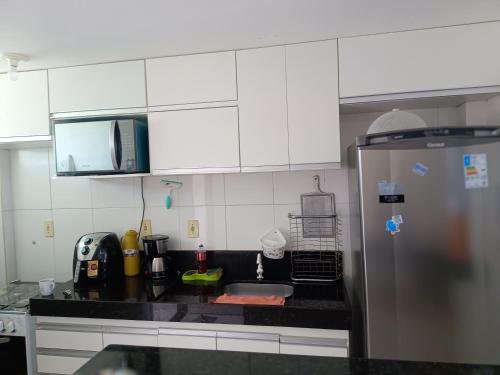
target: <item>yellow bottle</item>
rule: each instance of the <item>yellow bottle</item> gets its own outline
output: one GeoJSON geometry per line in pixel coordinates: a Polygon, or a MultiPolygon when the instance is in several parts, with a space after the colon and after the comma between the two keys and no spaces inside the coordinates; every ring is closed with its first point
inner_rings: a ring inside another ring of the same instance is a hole
{"type": "Polygon", "coordinates": [[[122,247],[124,258],[124,270],[125,276],[137,276],[140,272],[140,261],[138,241],[138,233],[134,230],[128,230],[122,238],[122,247]]]}

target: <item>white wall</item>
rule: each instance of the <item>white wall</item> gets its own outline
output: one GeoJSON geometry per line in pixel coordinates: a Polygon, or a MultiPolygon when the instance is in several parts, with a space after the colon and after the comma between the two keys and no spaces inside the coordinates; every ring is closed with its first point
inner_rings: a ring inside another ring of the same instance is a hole
{"type": "MultiPolygon", "coordinates": [[[[146,204],[145,218],[152,220],[153,233],[170,235],[170,249],[194,249],[199,240],[203,241],[210,250],[258,250],[260,237],[275,226],[288,233],[288,212],[300,213],[300,194],[312,191],[312,178],[315,173],[320,175],[324,191],[335,192],[337,201],[337,208],[346,226],[348,225],[348,204],[346,170],[265,173],[170,176],[169,178],[183,182],[184,186],[173,194],[173,207],[168,211],[164,206],[167,190],[158,177],[144,177],[144,193],[146,204]],[[200,240],[187,238],[187,219],[198,219],[200,223],[200,240]]],[[[83,234],[94,231],[112,231],[121,236],[128,229],[138,229],[141,217],[140,178],[98,179],[76,178],[52,179],[53,172],[51,148],[10,150],[10,159],[12,190],[12,216],[18,277],[23,280],[38,280],[43,277],[54,276],[59,282],[71,279],[73,249],[76,241],[83,234]],[[45,238],[42,225],[45,220],[54,220],[54,238],[45,238]]],[[[344,245],[349,248],[348,228],[344,228],[344,245]]]]}
{"type": "MultiPolygon", "coordinates": [[[[52,179],[54,172],[51,148],[6,150],[1,172],[10,176],[7,183],[2,213],[7,253],[7,279],[37,280],[52,275],[59,281],[70,280],[74,244],[81,235],[94,231],[113,231],[120,235],[129,229],[138,229],[141,215],[140,178],[99,179],[77,178],[52,179]],[[49,238],[44,237],[43,224],[45,220],[54,220],[55,237],[49,238]]],[[[288,235],[288,212],[300,213],[300,194],[312,191],[312,175],[320,174],[323,190],[336,194],[337,207],[342,223],[342,240],[345,253],[345,273],[350,275],[349,207],[347,173],[346,169],[330,170],[264,173],[172,176],[168,178],[183,182],[184,186],[173,194],[173,207],[168,211],[164,206],[167,190],[160,182],[160,177],[144,177],[144,193],[146,204],[145,218],[152,220],[153,233],[170,235],[170,249],[194,249],[199,240],[203,241],[209,250],[258,250],[260,237],[275,226],[288,235]],[[200,239],[187,238],[187,223],[188,219],[198,219],[200,223],[200,239]]],[[[341,115],[342,158],[345,163],[345,150],[357,135],[364,134],[369,126],[382,112],[341,115]]],[[[457,124],[459,111],[454,107],[422,109],[412,111],[422,117],[429,126],[452,126],[457,124]]]]}

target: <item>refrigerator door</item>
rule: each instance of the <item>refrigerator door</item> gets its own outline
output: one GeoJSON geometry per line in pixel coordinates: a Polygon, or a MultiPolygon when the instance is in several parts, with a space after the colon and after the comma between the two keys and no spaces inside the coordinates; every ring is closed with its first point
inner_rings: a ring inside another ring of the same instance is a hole
{"type": "Polygon", "coordinates": [[[369,358],[384,358],[410,360],[500,364],[500,241],[500,142],[468,139],[461,144],[456,139],[451,147],[436,143],[422,144],[407,142],[405,148],[380,146],[360,148],[358,153],[364,277],[364,300],[367,348],[369,358]]]}

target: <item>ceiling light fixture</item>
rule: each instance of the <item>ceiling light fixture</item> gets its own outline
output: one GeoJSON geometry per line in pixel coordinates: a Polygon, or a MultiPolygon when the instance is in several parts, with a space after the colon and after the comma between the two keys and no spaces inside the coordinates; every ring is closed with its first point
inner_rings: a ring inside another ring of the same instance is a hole
{"type": "Polygon", "coordinates": [[[20,61],[28,61],[29,57],[25,55],[16,53],[6,53],[1,56],[6,60],[8,67],[7,75],[11,81],[16,81],[18,78],[18,66],[20,61]]]}

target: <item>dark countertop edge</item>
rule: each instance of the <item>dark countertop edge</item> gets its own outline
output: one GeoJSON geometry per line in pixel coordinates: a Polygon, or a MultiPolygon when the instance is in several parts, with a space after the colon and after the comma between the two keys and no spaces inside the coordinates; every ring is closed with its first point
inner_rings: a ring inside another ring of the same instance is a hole
{"type": "Polygon", "coordinates": [[[196,304],[149,302],[107,301],[93,301],[55,300],[43,297],[30,299],[30,315],[35,316],[43,316],[73,318],[149,321],[166,322],[218,324],[260,326],[276,326],[300,328],[341,330],[352,330],[352,317],[351,310],[347,307],[343,309],[313,309],[305,307],[292,307],[249,305],[215,304],[204,303],[196,304]],[[175,319],[165,319],[163,312],[173,310],[180,311],[194,311],[201,315],[242,317],[244,321],[237,323],[230,321],[219,320],[213,321],[186,321],[175,319]],[[68,310],[70,304],[73,308],[68,310]],[[296,317],[297,312],[301,317],[296,317]]]}

